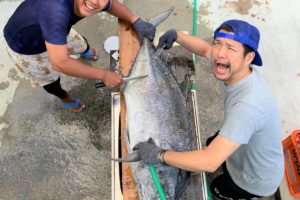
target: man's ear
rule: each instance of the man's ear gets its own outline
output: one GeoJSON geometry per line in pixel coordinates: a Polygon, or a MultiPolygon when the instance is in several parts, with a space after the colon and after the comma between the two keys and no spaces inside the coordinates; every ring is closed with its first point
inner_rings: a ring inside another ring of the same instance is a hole
{"type": "Polygon", "coordinates": [[[253,60],[255,56],[255,52],[250,52],[246,55],[245,60],[246,61],[249,66],[253,60]]]}

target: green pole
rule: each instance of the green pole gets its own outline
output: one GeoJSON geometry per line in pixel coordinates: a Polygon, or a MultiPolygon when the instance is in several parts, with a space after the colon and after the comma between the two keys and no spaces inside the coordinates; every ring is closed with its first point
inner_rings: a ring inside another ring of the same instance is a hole
{"type": "MultiPolygon", "coordinates": [[[[192,35],[195,36],[197,35],[197,6],[198,8],[197,4],[197,0],[194,0],[194,4],[193,15],[193,26],[192,35]]],[[[194,53],[193,54],[193,59],[194,67],[196,62],[196,57],[194,53]]]]}

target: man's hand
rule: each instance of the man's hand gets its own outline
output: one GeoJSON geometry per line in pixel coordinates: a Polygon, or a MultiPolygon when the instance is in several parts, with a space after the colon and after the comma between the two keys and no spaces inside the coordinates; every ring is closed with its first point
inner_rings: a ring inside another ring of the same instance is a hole
{"type": "Polygon", "coordinates": [[[159,39],[158,49],[163,47],[164,46],[163,50],[164,49],[166,50],[169,49],[173,46],[174,41],[175,42],[177,38],[177,31],[175,29],[171,29],[169,30],[162,35],[159,39]]]}
{"type": "Polygon", "coordinates": [[[103,80],[104,84],[110,89],[116,88],[117,87],[123,84],[123,80],[121,76],[114,72],[107,70],[105,70],[105,74],[103,80]]]}
{"type": "Polygon", "coordinates": [[[156,28],[150,23],[145,21],[141,18],[139,17],[133,24],[134,27],[138,35],[139,39],[141,43],[142,44],[145,37],[146,37],[152,42],[154,40],[156,28]]]}
{"type": "Polygon", "coordinates": [[[151,138],[146,142],[141,142],[139,143],[133,147],[133,151],[138,151],[139,157],[144,164],[156,164],[160,162],[158,159],[158,154],[162,149],[156,146],[152,138],[151,138]]]}

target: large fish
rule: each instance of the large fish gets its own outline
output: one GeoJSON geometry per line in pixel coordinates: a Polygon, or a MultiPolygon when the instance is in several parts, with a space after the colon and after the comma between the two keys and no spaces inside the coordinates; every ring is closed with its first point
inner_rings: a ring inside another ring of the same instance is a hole
{"type": "MultiPolygon", "coordinates": [[[[152,43],[146,38],[136,57],[129,76],[136,76],[149,75],[145,78],[127,82],[123,89],[126,105],[126,142],[129,154],[133,152],[133,148],[138,142],[148,141],[149,137],[154,140],[157,146],[167,150],[184,151],[191,150],[192,146],[192,125],[187,106],[187,97],[183,93],[176,80],[170,70],[160,58],[153,58],[156,50],[152,43]]],[[[168,200],[179,199],[186,187],[190,176],[188,172],[167,165],[157,164],[155,168],[168,200]]],[[[160,199],[151,176],[148,166],[139,162],[132,162],[131,167],[136,186],[136,190],[141,200],[149,200],[160,199]]],[[[172,13],[171,9],[149,20],[149,22],[156,26],[166,19],[172,13]]]]}

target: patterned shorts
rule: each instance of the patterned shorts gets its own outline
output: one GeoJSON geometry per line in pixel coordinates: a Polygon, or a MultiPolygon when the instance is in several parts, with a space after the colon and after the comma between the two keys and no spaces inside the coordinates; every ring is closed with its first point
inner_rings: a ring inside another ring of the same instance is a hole
{"type": "MultiPolygon", "coordinates": [[[[27,55],[21,54],[14,52],[6,43],[6,49],[10,58],[17,67],[21,73],[25,78],[30,80],[32,87],[44,86],[51,83],[55,81],[60,77],[60,73],[54,70],[49,60],[47,51],[39,54],[33,55],[27,55]]],[[[67,44],[68,50],[70,55],[75,55],[79,54],[83,52],[87,49],[88,45],[86,40],[78,33],[73,29],[71,29],[69,34],[67,38],[67,44]]]]}

